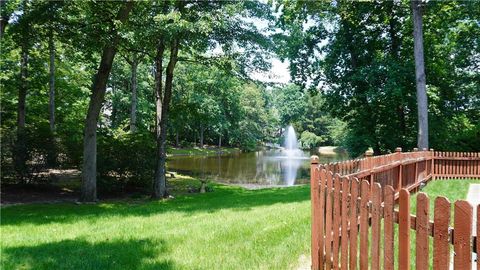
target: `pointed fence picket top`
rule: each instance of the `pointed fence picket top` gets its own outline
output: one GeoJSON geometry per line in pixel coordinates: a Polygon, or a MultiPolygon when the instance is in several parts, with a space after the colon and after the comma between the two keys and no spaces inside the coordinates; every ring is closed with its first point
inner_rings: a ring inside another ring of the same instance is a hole
{"type": "Polygon", "coordinates": [[[480,269],[480,260],[472,261],[472,254],[478,252],[480,245],[480,221],[476,220],[476,229],[472,230],[474,210],[480,215],[480,205],[474,208],[467,201],[458,201],[452,204],[445,197],[437,197],[431,210],[429,195],[422,193],[416,194],[417,208],[410,213],[410,193],[418,191],[423,184],[433,179],[480,178],[480,153],[438,152],[424,149],[411,152],[403,152],[398,147],[395,153],[382,156],[369,156],[361,159],[338,162],[333,164],[318,164],[318,157],[312,157],[311,164],[312,230],[312,269],[387,269],[410,269],[413,265],[420,270],[433,268],[441,270],[458,269],[471,269],[474,264],[480,269]],[[415,235],[415,241],[410,241],[411,235],[415,235]],[[450,217],[451,209],[454,209],[454,216],[450,217]],[[396,255],[394,246],[398,246],[396,255]],[[396,201],[399,205],[396,211],[396,201]],[[434,245],[430,248],[430,241],[434,245]]]}

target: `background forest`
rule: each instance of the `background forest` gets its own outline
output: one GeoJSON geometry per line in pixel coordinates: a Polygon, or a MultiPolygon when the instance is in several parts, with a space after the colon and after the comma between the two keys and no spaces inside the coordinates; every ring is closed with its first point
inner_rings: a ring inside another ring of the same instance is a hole
{"type": "MultiPolygon", "coordinates": [[[[303,148],[309,149],[324,145],[343,146],[354,158],[371,146],[376,153],[386,153],[398,146],[408,150],[416,146],[417,115],[410,1],[369,2],[277,1],[270,2],[238,1],[79,2],[11,0],[1,2],[1,152],[2,182],[33,182],[48,168],[80,168],[83,173],[82,197],[86,201],[96,199],[97,175],[100,187],[153,186],[153,197],[165,197],[165,162],[170,149],[213,146],[238,148],[249,152],[268,143],[280,143],[283,128],[290,123],[296,128],[303,148]],[[288,61],[291,83],[285,84],[259,79],[272,70],[271,59],[288,61]]],[[[430,1],[423,6],[425,61],[429,113],[430,147],[440,150],[480,151],[480,5],[474,1],[430,1]]]]}

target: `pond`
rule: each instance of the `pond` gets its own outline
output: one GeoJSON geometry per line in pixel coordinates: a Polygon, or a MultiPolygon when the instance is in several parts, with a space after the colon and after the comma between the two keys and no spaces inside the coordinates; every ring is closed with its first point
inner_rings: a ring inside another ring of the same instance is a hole
{"type": "MultiPolygon", "coordinates": [[[[284,156],[280,150],[262,150],[262,151],[243,153],[237,153],[225,155],[205,156],[178,156],[170,157],[167,164],[168,170],[200,178],[210,179],[217,182],[244,185],[285,185],[304,184],[309,182],[309,174],[310,158],[311,152],[303,151],[300,155],[293,157],[284,156]]],[[[335,155],[319,155],[320,162],[325,163],[348,159],[347,154],[337,154],[335,155]]]]}

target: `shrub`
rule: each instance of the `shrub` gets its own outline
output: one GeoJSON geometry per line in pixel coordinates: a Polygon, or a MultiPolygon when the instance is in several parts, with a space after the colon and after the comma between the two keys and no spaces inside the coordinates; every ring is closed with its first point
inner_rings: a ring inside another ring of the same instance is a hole
{"type": "Polygon", "coordinates": [[[129,188],[142,188],[151,186],[154,173],[155,155],[155,138],[150,132],[129,133],[121,132],[116,135],[104,133],[98,136],[97,169],[100,178],[98,184],[100,189],[111,191],[129,188]]]}

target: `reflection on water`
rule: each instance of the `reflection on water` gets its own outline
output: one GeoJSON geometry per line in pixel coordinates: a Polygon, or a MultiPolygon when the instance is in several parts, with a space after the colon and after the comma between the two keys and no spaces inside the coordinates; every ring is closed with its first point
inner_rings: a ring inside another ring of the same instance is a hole
{"type": "MultiPolygon", "coordinates": [[[[169,170],[197,177],[211,179],[218,182],[244,184],[281,185],[288,185],[308,183],[309,179],[309,152],[305,152],[303,157],[288,158],[276,150],[265,150],[255,152],[213,156],[178,156],[169,158],[167,165],[169,170]]],[[[320,156],[320,162],[323,163],[346,159],[347,155],[337,155],[333,156],[320,156]]]]}

